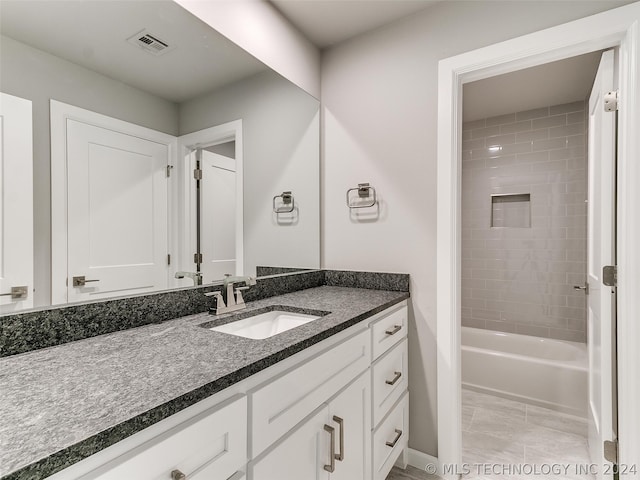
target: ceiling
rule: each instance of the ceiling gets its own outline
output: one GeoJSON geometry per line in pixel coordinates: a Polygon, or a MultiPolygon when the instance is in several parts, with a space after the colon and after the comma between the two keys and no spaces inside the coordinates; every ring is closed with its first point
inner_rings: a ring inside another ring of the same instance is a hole
{"type": "Polygon", "coordinates": [[[438,0],[268,0],[314,44],[320,48],[325,48],[398,19],[412,14],[438,2],[438,0]]]}
{"type": "Polygon", "coordinates": [[[1,0],[0,5],[0,33],[19,41],[170,101],[179,103],[267,69],[263,64],[172,1],[166,0],[108,1],[47,0],[1,0]],[[160,56],[155,56],[126,41],[144,28],[174,48],[160,56]]]}
{"type": "Polygon", "coordinates": [[[484,118],[488,118],[509,113],[584,100],[589,96],[602,52],[594,52],[587,54],[510,73],[470,83],[464,85],[463,98],[463,121],[467,122],[484,118]]]}

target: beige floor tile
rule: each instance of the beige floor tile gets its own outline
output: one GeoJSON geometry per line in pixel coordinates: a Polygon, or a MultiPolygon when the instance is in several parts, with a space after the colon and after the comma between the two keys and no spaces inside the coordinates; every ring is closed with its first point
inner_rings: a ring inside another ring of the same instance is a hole
{"type": "Polygon", "coordinates": [[[530,405],[526,405],[526,421],[529,423],[553,429],[586,437],[588,432],[588,424],[586,419],[558,412],[548,409],[530,405]]]}
{"type": "Polygon", "coordinates": [[[462,406],[477,407],[498,411],[515,416],[520,416],[524,419],[526,414],[525,405],[522,403],[514,401],[491,395],[484,394],[463,388],[462,391],[462,406]]]}

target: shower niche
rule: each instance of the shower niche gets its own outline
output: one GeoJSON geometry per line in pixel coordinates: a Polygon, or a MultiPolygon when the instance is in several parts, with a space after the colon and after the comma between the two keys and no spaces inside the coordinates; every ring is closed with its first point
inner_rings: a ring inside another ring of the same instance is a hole
{"type": "Polygon", "coordinates": [[[530,205],[531,197],[529,193],[520,193],[518,194],[496,194],[491,196],[491,227],[522,228],[531,228],[531,210],[530,205]]]}

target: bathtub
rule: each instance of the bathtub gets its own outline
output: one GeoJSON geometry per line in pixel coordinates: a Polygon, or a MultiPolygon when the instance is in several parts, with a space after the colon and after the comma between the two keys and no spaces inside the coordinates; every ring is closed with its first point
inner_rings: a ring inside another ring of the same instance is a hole
{"type": "Polygon", "coordinates": [[[462,327],[462,344],[461,348],[462,362],[462,386],[478,391],[532,404],[583,417],[587,415],[588,383],[588,366],[586,345],[581,343],[566,341],[466,327],[462,327]]]}

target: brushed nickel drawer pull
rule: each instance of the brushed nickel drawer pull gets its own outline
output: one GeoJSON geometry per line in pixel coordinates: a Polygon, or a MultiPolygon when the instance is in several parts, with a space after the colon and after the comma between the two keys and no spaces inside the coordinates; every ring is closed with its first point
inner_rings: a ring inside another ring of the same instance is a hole
{"type": "Polygon", "coordinates": [[[385,383],[389,385],[393,385],[401,378],[402,374],[401,372],[396,372],[398,371],[394,372],[395,375],[393,379],[391,380],[386,380],[385,383]]]}
{"type": "Polygon", "coordinates": [[[402,329],[402,325],[394,325],[394,328],[389,330],[386,330],[385,333],[390,336],[395,334],[402,329]]]}
{"type": "Polygon", "coordinates": [[[179,470],[177,469],[171,472],[171,479],[174,480],[186,480],[186,475],[179,470]]]}
{"type": "Polygon", "coordinates": [[[335,458],[339,461],[344,461],[344,451],[345,447],[344,442],[344,419],[337,416],[333,416],[333,421],[339,424],[340,430],[339,442],[340,442],[340,454],[335,454],[335,458]]]}
{"type": "Polygon", "coordinates": [[[336,457],[334,453],[335,449],[335,429],[331,426],[324,424],[324,430],[330,434],[330,465],[324,465],[324,470],[330,472],[330,473],[334,472],[335,468],[335,457],[336,457]]]}
{"type": "Polygon", "coordinates": [[[392,442],[386,442],[386,445],[392,448],[395,447],[395,446],[401,437],[403,432],[401,431],[403,430],[395,429],[396,437],[392,442]]]}

